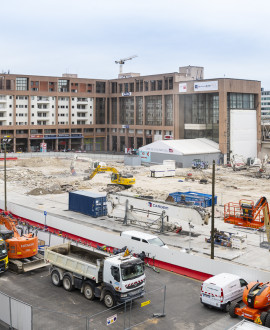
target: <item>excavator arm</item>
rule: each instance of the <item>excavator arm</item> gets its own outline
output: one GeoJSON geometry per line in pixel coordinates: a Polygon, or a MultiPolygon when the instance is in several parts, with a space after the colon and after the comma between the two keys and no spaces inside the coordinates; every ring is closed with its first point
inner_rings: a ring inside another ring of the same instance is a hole
{"type": "Polygon", "coordinates": [[[98,172],[112,172],[116,174],[120,173],[113,167],[110,167],[98,165],[96,169],[92,172],[89,178],[90,181],[98,172]]]}
{"type": "Polygon", "coordinates": [[[18,232],[16,227],[17,223],[17,222],[13,217],[9,215],[4,212],[0,214],[0,225],[4,225],[6,228],[6,229],[10,230],[14,232],[14,237],[19,238],[17,237],[21,237],[20,236],[18,232]]]}

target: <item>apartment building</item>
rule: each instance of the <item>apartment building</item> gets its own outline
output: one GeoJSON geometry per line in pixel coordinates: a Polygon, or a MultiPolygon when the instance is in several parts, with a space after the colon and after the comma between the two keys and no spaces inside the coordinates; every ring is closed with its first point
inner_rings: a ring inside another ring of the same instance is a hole
{"type": "Polygon", "coordinates": [[[261,146],[260,106],[261,86],[259,81],[223,78],[204,79],[204,68],[187,66],[179,68],[179,72],[144,76],[133,73],[120,74],[117,79],[107,80],[79,78],[75,75],[64,75],[60,77],[52,77],[6,74],[0,75],[0,129],[1,137],[8,135],[12,138],[12,148],[16,151],[38,150],[41,143],[47,143],[47,150],[71,149],[91,151],[123,151],[125,147],[138,148],[155,140],[167,138],[176,139],[206,137],[219,143],[220,149],[228,159],[231,153],[238,153],[239,149],[250,149],[257,154],[261,146]]]}
{"type": "Polygon", "coordinates": [[[261,116],[262,136],[262,152],[263,154],[267,153],[270,157],[270,91],[265,90],[262,87],[261,92],[261,116]]]}

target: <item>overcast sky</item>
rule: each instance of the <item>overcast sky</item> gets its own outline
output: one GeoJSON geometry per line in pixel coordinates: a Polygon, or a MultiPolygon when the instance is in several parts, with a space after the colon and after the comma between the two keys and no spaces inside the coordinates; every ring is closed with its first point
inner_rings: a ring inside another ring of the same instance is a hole
{"type": "Polygon", "coordinates": [[[1,25],[0,29],[1,41],[0,70],[18,74],[60,76],[64,73],[77,73],[79,77],[111,79],[118,77],[119,67],[114,61],[133,55],[139,56],[125,63],[123,72],[137,72],[143,75],[174,72],[178,72],[179,66],[194,65],[205,67],[205,78],[217,78],[221,77],[260,80],[264,89],[270,89],[270,33],[268,28],[270,9],[270,0],[155,0],[22,0],[1,1],[1,25]]]}

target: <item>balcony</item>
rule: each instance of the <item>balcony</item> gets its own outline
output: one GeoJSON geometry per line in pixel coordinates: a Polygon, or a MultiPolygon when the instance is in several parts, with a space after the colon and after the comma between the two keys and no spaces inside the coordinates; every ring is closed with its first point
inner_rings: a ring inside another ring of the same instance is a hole
{"type": "Polygon", "coordinates": [[[38,113],[49,112],[52,110],[49,108],[38,108],[37,111],[38,113]]]}
{"type": "Polygon", "coordinates": [[[83,104],[87,104],[88,103],[88,99],[86,98],[77,98],[77,103],[83,104]]]}
{"type": "Polygon", "coordinates": [[[50,101],[48,97],[37,97],[37,101],[39,104],[43,103],[48,104],[46,103],[50,103],[50,101]]]}
{"type": "Polygon", "coordinates": [[[0,96],[0,103],[6,103],[7,101],[6,96],[0,96]]]}

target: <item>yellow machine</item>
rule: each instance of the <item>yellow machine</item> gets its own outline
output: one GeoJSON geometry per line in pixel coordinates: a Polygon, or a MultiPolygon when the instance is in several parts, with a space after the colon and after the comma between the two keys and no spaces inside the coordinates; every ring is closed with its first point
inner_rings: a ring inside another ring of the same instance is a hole
{"type": "Polygon", "coordinates": [[[6,271],[8,268],[8,255],[5,241],[0,237],[0,273],[6,271]]]}
{"type": "Polygon", "coordinates": [[[90,181],[98,172],[112,172],[111,179],[111,183],[114,184],[124,186],[125,188],[129,188],[133,185],[135,184],[135,179],[132,174],[125,174],[125,175],[118,172],[118,170],[113,167],[104,166],[98,165],[96,169],[92,172],[89,178],[90,181]]]}

